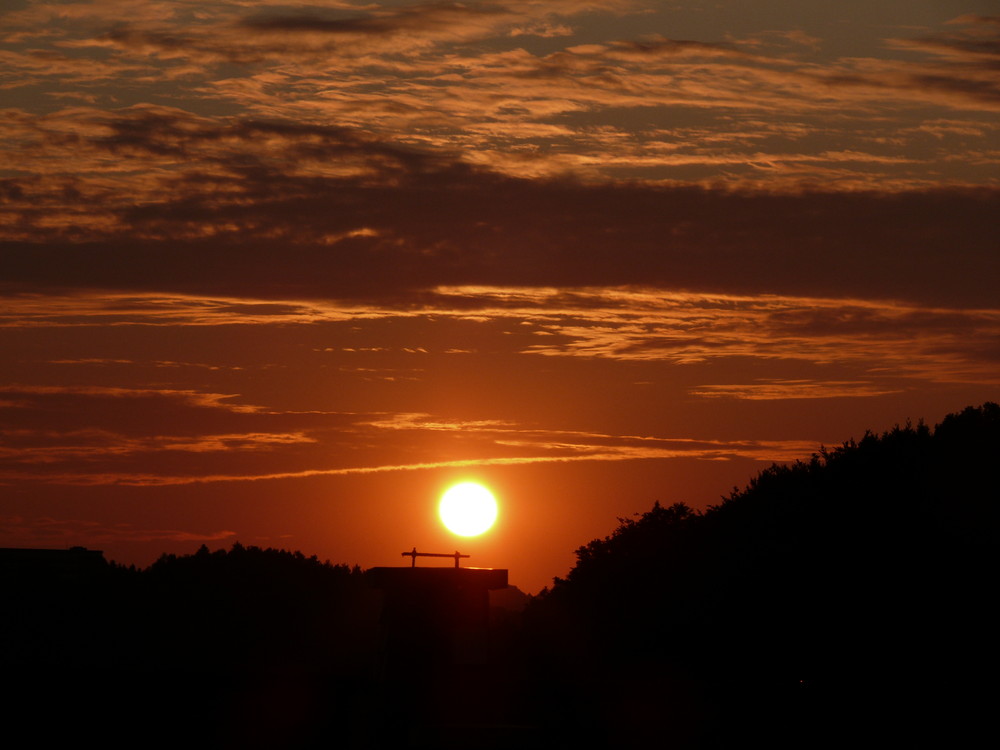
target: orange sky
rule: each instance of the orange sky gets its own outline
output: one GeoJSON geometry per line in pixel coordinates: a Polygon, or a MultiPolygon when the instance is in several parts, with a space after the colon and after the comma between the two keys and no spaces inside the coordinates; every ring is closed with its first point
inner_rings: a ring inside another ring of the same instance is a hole
{"type": "Polygon", "coordinates": [[[471,565],[509,567],[512,582],[534,592],[569,569],[575,549],[658,500],[706,507],[765,467],[912,418],[933,422],[969,404],[1000,399],[1000,78],[1000,17],[992,0],[909,2],[555,0],[481,3],[123,0],[13,1],[0,16],[0,546],[93,546],[117,561],[148,565],[158,554],[243,543],[287,548],[361,566],[404,564],[402,550],[468,551],[471,565]],[[472,541],[449,536],[434,517],[438,494],[459,478],[489,483],[502,503],[496,531],[472,541]]]}

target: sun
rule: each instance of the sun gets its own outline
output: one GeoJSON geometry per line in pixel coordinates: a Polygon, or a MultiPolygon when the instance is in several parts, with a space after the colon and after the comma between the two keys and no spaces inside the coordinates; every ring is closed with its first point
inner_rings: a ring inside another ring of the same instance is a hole
{"type": "Polygon", "coordinates": [[[496,501],[492,493],[483,485],[473,482],[464,482],[453,486],[444,493],[438,507],[439,516],[446,527],[453,533],[460,536],[476,536],[488,530],[496,520],[498,510],[496,501]]]}

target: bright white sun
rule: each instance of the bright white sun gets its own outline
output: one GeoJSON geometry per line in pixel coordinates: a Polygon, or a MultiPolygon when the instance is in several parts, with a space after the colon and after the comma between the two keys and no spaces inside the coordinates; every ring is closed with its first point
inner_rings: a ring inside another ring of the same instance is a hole
{"type": "Polygon", "coordinates": [[[438,510],[442,522],[452,533],[462,536],[475,536],[487,531],[493,524],[498,513],[496,500],[490,491],[480,484],[473,482],[463,482],[452,487],[445,492],[441,499],[438,510]]]}

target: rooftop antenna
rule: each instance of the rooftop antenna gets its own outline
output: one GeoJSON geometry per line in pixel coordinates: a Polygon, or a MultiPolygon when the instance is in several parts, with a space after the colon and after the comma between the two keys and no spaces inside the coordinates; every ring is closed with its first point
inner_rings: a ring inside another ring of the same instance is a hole
{"type": "Polygon", "coordinates": [[[411,557],[411,568],[415,568],[417,557],[435,557],[454,558],[456,570],[460,567],[460,558],[468,558],[471,556],[466,554],[461,554],[456,550],[453,554],[445,553],[434,553],[418,552],[415,547],[409,552],[402,552],[401,555],[411,557]]]}

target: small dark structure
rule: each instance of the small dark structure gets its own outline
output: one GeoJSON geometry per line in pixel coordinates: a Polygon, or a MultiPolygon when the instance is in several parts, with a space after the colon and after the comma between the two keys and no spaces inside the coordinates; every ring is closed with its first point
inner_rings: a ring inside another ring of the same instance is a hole
{"type": "Polygon", "coordinates": [[[401,554],[412,559],[408,567],[375,567],[366,572],[371,585],[382,592],[383,602],[380,626],[380,657],[376,682],[380,687],[380,709],[385,746],[494,747],[483,740],[483,734],[495,731],[506,710],[506,701],[497,678],[497,660],[492,657],[489,591],[507,588],[507,569],[463,568],[458,563],[468,555],[419,552],[415,549],[401,554]],[[416,567],[417,557],[454,558],[454,567],[416,567]],[[463,740],[458,743],[441,741],[441,737],[457,731],[463,740]]]}
{"type": "Polygon", "coordinates": [[[366,572],[372,586],[383,592],[382,626],[386,675],[418,668],[425,671],[446,666],[483,663],[487,660],[489,629],[489,591],[507,588],[508,573],[507,569],[461,568],[458,562],[469,555],[419,552],[415,549],[401,554],[412,557],[410,567],[375,567],[366,572]],[[455,558],[455,567],[416,567],[416,557],[438,557],[455,558]]]}
{"type": "Polygon", "coordinates": [[[453,554],[441,553],[426,553],[418,552],[414,546],[411,552],[405,552],[401,553],[404,557],[408,556],[411,557],[411,568],[416,566],[416,557],[441,557],[454,558],[455,562],[454,568],[460,568],[460,559],[471,557],[468,555],[463,555],[456,550],[453,554]]]}

